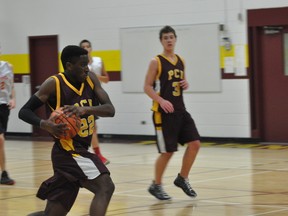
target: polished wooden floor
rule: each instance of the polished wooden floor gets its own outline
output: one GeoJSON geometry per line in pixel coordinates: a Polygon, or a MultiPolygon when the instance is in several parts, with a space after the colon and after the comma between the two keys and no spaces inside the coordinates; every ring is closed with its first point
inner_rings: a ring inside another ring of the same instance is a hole
{"type": "MultiPolygon", "coordinates": [[[[154,144],[146,145],[139,143],[101,143],[102,151],[112,161],[108,166],[111,172],[116,188],[107,213],[108,216],[135,216],[150,216],[184,216],[188,215],[201,216],[281,216],[288,215],[288,148],[279,146],[270,148],[262,147],[254,148],[258,145],[245,146],[230,144],[223,146],[205,144],[201,149],[195,164],[191,172],[190,180],[193,187],[198,192],[198,197],[194,200],[188,197],[178,188],[173,185],[173,181],[179,170],[182,154],[185,148],[181,147],[173,157],[166,172],[163,181],[167,193],[174,198],[170,201],[159,201],[146,192],[153,175],[153,165],[157,154],[154,144]]],[[[52,175],[50,158],[51,142],[6,140],[7,164],[9,173],[16,181],[15,186],[6,186],[0,185],[0,216],[23,216],[27,214],[44,208],[45,202],[34,196],[41,182],[52,175]]],[[[84,189],[81,189],[75,204],[68,216],[87,216],[92,194],[84,189]]]]}

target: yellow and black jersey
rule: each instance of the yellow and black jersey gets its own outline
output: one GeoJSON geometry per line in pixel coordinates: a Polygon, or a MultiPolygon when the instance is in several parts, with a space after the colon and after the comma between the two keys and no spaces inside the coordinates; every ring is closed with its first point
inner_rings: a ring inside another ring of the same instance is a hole
{"type": "MultiPolygon", "coordinates": [[[[51,77],[56,80],[56,87],[55,96],[49,98],[48,103],[48,110],[51,112],[56,109],[65,105],[72,105],[84,107],[85,106],[94,106],[100,104],[94,92],[94,84],[88,75],[86,80],[77,88],[70,83],[62,72],[58,74],[51,77]]],[[[59,140],[63,148],[67,150],[74,150],[73,145],[77,143],[80,144],[86,148],[88,148],[90,144],[92,137],[93,132],[95,125],[95,119],[94,115],[85,115],[81,117],[81,128],[77,135],[71,140],[59,140]]]]}
{"type": "MultiPolygon", "coordinates": [[[[154,83],[154,90],[164,99],[169,101],[173,104],[175,112],[181,112],[185,111],[185,107],[183,99],[183,90],[180,86],[180,81],[184,79],[184,63],[182,59],[176,54],[177,59],[175,62],[171,62],[169,59],[162,55],[158,55],[156,58],[158,62],[158,70],[156,79],[154,83]]],[[[164,112],[157,102],[153,100],[153,105],[152,110],[159,112],[164,112]]]]}

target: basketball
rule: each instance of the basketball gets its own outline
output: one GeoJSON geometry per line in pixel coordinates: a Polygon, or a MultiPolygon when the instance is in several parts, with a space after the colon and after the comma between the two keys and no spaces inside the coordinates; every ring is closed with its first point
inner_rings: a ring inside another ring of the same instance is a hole
{"type": "Polygon", "coordinates": [[[62,110],[62,107],[60,107],[52,112],[50,116],[50,118],[53,118],[53,121],[57,124],[65,123],[69,129],[70,130],[68,130],[64,132],[66,133],[61,136],[56,138],[63,139],[70,139],[76,136],[80,129],[81,123],[81,121],[79,117],[78,117],[74,114],[68,117],[62,110]]]}

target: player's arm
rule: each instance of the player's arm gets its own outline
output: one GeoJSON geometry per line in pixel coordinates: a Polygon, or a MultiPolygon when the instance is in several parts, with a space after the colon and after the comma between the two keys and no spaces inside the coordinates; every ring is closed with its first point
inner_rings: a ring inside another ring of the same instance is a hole
{"type": "Polygon", "coordinates": [[[12,73],[11,84],[11,92],[10,99],[8,103],[9,109],[12,109],[16,107],[16,95],[14,85],[14,79],[13,70],[13,66],[10,64],[8,64],[10,68],[12,73]]]}
{"type": "Polygon", "coordinates": [[[46,103],[50,95],[55,94],[55,87],[56,83],[54,79],[52,78],[48,78],[41,86],[39,90],[34,94],[20,110],[18,114],[19,118],[28,123],[32,125],[37,126],[43,129],[56,136],[56,137],[63,133],[63,130],[67,130],[67,126],[64,124],[58,124],[58,125],[53,122],[53,119],[43,119],[38,116],[35,112],[37,109],[46,103]]]}
{"type": "MultiPolygon", "coordinates": [[[[185,74],[185,70],[184,73],[184,79],[180,81],[180,84],[181,88],[184,88],[182,89],[187,90],[189,88],[189,84],[187,80],[185,74]]],[[[185,62],[183,58],[181,58],[182,61],[184,65],[184,69],[185,67],[185,62]]]]}
{"type": "Polygon", "coordinates": [[[55,80],[52,78],[48,78],[40,87],[38,91],[34,94],[20,110],[18,115],[20,119],[32,125],[40,127],[40,124],[42,119],[38,116],[35,114],[35,110],[36,110],[40,107],[47,101],[49,96],[52,89],[55,89],[55,80]]]}
{"type": "Polygon", "coordinates": [[[99,99],[100,104],[101,105],[92,107],[91,110],[86,111],[90,114],[93,114],[97,116],[104,117],[113,117],[115,114],[115,109],[106,91],[102,88],[100,83],[94,73],[89,73],[89,75],[94,84],[94,92],[98,99],[99,99]]]}
{"type": "Polygon", "coordinates": [[[161,107],[166,113],[170,113],[174,112],[174,108],[172,104],[168,101],[166,100],[156,93],[153,87],[154,82],[155,82],[158,70],[158,62],[155,58],[150,61],[144,84],[144,92],[154,101],[158,102],[161,107]]]}
{"type": "Polygon", "coordinates": [[[9,104],[9,109],[14,109],[16,106],[16,95],[15,91],[14,82],[12,82],[12,87],[10,99],[8,106],[9,104]]]}
{"type": "Polygon", "coordinates": [[[104,83],[108,83],[109,81],[109,76],[105,68],[105,66],[102,60],[101,65],[101,75],[99,76],[97,76],[100,81],[104,83]]]}

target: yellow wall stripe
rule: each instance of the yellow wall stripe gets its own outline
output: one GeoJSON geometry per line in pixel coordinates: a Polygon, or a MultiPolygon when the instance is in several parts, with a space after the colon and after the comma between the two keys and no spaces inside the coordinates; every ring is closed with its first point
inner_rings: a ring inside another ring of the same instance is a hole
{"type": "MultiPolygon", "coordinates": [[[[6,55],[4,54],[0,56],[0,60],[6,61],[13,65],[14,73],[17,74],[29,74],[30,72],[29,54],[12,54],[6,55]]],[[[98,56],[102,58],[104,62],[106,70],[106,71],[111,72],[119,72],[121,71],[121,67],[120,50],[109,50],[105,51],[93,51],[92,54],[94,56],[98,56]]],[[[59,72],[63,72],[63,69],[60,58],[60,52],[58,56],[59,64],[59,72]]]]}
{"type": "Polygon", "coordinates": [[[9,55],[1,55],[0,58],[1,60],[6,61],[13,65],[13,70],[15,74],[25,74],[30,73],[29,59],[29,55],[27,54],[11,54],[9,55]]]}
{"type": "Polygon", "coordinates": [[[121,54],[120,50],[108,50],[106,51],[94,51],[92,52],[92,56],[96,56],[101,57],[105,65],[106,71],[121,71],[121,54]]]}
{"type": "MultiPolygon", "coordinates": [[[[111,72],[120,72],[121,70],[121,63],[120,54],[120,50],[109,50],[105,51],[92,51],[92,56],[96,56],[102,58],[103,61],[105,66],[106,71],[111,72]]],[[[60,52],[59,54],[59,71],[61,72],[65,71],[64,70],[62,66],[60,56],[60,52]]]]}
{"type": "MultiPolygon", "coordinates": [[[[105,65],[106,71],[111,72],[120,72],[121,70],[121,51],[119,50],[107,50],[103,51],[92,51],[92,56],[97,56],[101,57],[105,65]]],[[[12,54],[6,55],[4,54],[0,56],[0,60],[7,61],[13,65],[15,75],[16,74],[29,74],[30,72],[29,58],[29,54],[12,54]]],[[[224,69],[224,58],[227,57],[234,57],[235,55],[235,45],[232,45],[232,49],[228,51],[227,52],[223,46],[220,46],[220,67],[224,69]]],[[[248,58],[248,45],[244,45],[246,50],[246,67],[250,66],[249,65],[248,58]]],[[[63,69],[60,58],[60,52],[59,54],[59,72],[63,72],[63,69]]]]}

